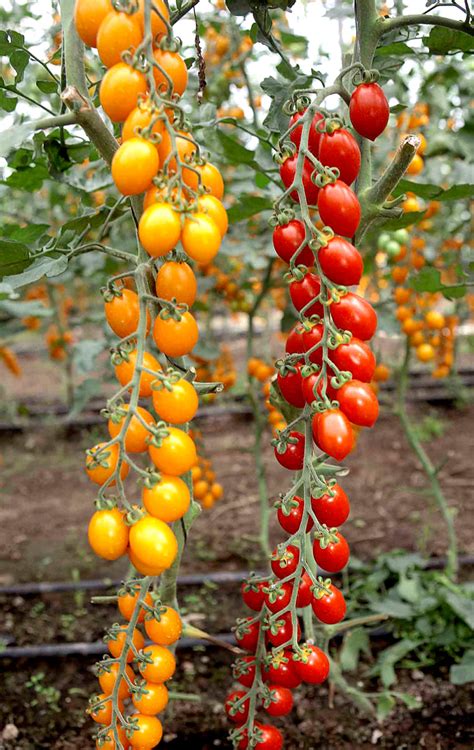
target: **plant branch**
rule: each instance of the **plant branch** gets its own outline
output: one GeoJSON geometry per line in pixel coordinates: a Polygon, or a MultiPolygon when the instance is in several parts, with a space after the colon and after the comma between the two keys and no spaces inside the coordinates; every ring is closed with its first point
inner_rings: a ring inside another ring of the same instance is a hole
{"type": "Polygon", "coordinates": [[[379,38],[385,34],[395,30],[409,26],[428,25],[449,28],[467,33],[465,34],[474,35],[474,27],[467,21],[460,21],[453,19],[440,16],[433,16],[422,14],[411,14],[392,18],[378,19],[377,26],[377,33],[379,38]]]}

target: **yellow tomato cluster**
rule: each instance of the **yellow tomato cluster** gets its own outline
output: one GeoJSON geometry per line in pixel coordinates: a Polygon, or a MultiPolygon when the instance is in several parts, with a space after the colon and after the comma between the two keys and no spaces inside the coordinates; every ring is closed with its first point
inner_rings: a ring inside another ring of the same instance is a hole
{"type": "MultiPolygon", "coordinates": [[[[216,481],[216,475],[211,460],[200,454],[202,449],[198,447],[198,456],[196,464],[192,467],[191,472],[193,487],[193,496],[200,503],[203,508],[208,509],[212,508],[215,502],[219,500],[223,497],[224,491],[222,485],[216,481]]],[[[199,446],[202,445],[202,434],[198,430],[193,430],[193,436],[196,440],[199,446]]]]}
{"type": "Polygon", "coordinates": [[[270,401],[270,396],[271,380],[275,374],[275,367],[266,363],[262,360],[254,357],[247,360],[247,371],[250,376],[262,384],[262,393],[264,397],[268,415],[267,419],[272,429],[274,435],[285,428],[287,423],[283,415],[270,401]]]}
{"type": "MultiPolygon", "coordinates": [[[[237,376],[233,357],[229,347],[222,344],[219,355],[215,360],[206,360],[203,358],[194,357],[197,364],[196,373],[196,379],[200,382],[219,382],[223,384],[225,390],[229,389],[235,384],[237,376]]],[[[204,398],[209,401],[214,400],[215,394],[209,394],[204,398]]]]}

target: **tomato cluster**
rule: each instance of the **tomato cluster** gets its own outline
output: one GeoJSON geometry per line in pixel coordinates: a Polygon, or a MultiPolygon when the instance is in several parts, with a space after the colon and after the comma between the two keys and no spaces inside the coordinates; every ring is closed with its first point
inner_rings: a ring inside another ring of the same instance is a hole
{"type": "Polygon", "coordinates": [[[192,467],[191,472],[193,487],[193,498],[198,501],[204,509],[210,509],[218,501],[222,499],[224,490],[221,484],[216,481],[216,474],[213,468],[211,459],[205,457],[202,440],[202,435],[199,430],[193,429],[192,436],[197,445],[198,451],[197,463],[192,467]]]}
{"type": "Polygon", "coordinates": [[[247,371],[249,376],[262,383],[262,391],[265,401],[265,405],[268,411],[268,422],[271,426],[274,436],[280,430],[284,430],[287,424],[283,413],[272,404],[270,399],[271,381],[275,373],[275,368],[271,365],[269,365],[259,358],[253,357],[247,361],[247,371]]]}

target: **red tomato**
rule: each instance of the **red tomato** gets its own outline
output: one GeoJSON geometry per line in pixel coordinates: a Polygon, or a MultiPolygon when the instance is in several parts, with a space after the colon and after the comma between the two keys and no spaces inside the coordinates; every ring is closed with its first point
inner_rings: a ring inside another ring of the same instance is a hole
{"type": "Polygon", "coordinates": [[[338,347],[330,352],[329,356],[332,362],[342,371],[349,371],[355,379],[368,383],[372,380],[376,366],[376,362],[374,354],[366,343],[357,337],[353,337],[348,344],[342,344],[338,347]]]}
{"type": "Polygon", "coordinates": [[[277,578],[283,579],[295,573],[299,562],[300,552],[299,548],[294,545],[288,545],[281,556],[278,553],[277,548],[272,552],[271,567],[274,574],[277,578]]]}
{"type": "Polygon", "coordinates": [[[279,612],[287,607],[290,603],[293,590],[293,585],[289,582],[282,583],[278,581],[271,586],[267,586],[270,590],[265,594],[265,602],[268,609],[273,613],[279,612]]]}
{"type": "MultiPolygon", "coordinates": [[[[305,241],[306,237],[306,233],[304,223],[296,219],[294,219],[284,225],[279,225],[274,228],[273,235],[273,243],[275,251],[282,260],[288,263],[305,241]]],[[[313,253],[306,243],[295,259],[295,263],[311,267],[314,263],[313,253]]]]}
{"type": "Polygon", "coordinates": [[[247,691],[239,690],[235,690],[228,695],[224,704],[225,711],[229,719],[233,722],[238,725],[244,724],[248,718],[249,710],[249,699],[244,700],[242,704],[237,709],[235,704],[237,703],[247,695],[247,691]]]}
{"type": "Polygon", "coordinates": [[[340,237],[335,237],[330,240],[326,246],[320,248],[318,252],[318,257],[321,269],[332,283],[348,286],[359,284],[363,271],[363,263],[361,255],[355,247],[348,241],[340,237]]]}
{"type": "MultiPolygon", "coordinates": [[[[309,330],[304,329],[303,337],[304,352],[308,352],[322,341],[324,331],[322,323],[313,324],[309,330]]],[[[310,362],[321,365],[323,357],[323,346],[317,346],[309,356],[310,362]]]]}
{"type": "Polygon", "coordinates": [[[320,543],[320,539],[315,539],[313,546],[313,553],[316,564],[328,572],[335,573],[341,571],[347,564],[350,554],[349,546],[344,536],[337,531],[336,535],[338,539],[337,543],[330,542],[324,549],[320,543]]]}
{"type": "Polygon", "coordinates": [[[293,697],[292,692],[288,688],[275,684],[268,685],[271,695],[271,703],[264,708],[268,714],[272,716],[283,716],[288,714],[292,710],[293,704],[293,697]]]}
{"type": "Polygon", "coordinates": [[[290,470],[295,471],[303,468],[304,458],[305,439],[302,433],[295,431],[290,431],[290,438],[295,440],[295,442],[288,442],[285,450],[283,453],[279,453],[276,446],[274,452],[277,461],[284,467],[290,470]]]}
{"type": "MultiPolygon", "coordinates": [[[[282,750],[283,746],[283,737],[280,731],[275,727],[271,725],[255,722],[254,726],[259,729],[259,734],[261,738],[252,746],[254,750],[282,750]]],[[[245,750],[249,749],[248,734],[247,730],[245,730],[244,737],[238,744],[238,750],[245,750]]]]}
{"type": "Polygon", "coordinates": [[[242,624],[239,625],[235,635],[237,644],[241,648],[250,652],[255,652],[258,643],[259,635],[259,626],[258,622],[251,622],[252,618],[250,617],[244,620],[242,624]]]}
{"type": "MultiPolygon", "coordinates": [[[[316,206],[318,197],[319,189],[312,181],[311,178],[315,168],[309,159],[305,158],[303,167],[302,180],[303,187],[308,205],[316,206]]],[[[296,154],[287,158],[280,167],[280,176],[285,188],[290,188],[294,181],[296,170],[298,154],[296,154]]],[[[296,189],[291,192],[291,197],[295,202],[299,202],[299,196],[296,189]]]]}
{"type": "Polygon", "coordinates": [[[365,83],[356,87],[351,96],[349,110],[351,122],[358,134],[373,141],[384,131],[387,125],[390,113],[388,102],[382,89],[377,83],[365,83]]]}
{"type": "Polygon", "coordinates": [[[361,216],[361,208],[357,196],[342,180],[337,180],[333,183],[329,183],[320,190],[318,200],[318,208],[321,220],[324,224],[332,228],[335,233],[348,237],[352,237],[355,233],[359,225],[361,216]]]}
{"type": "Polygon", "coordinates": [[[301,658],[296,653],[293,657],[293,662],[295,670],[302,681],[311,684],[319,684],[325,681],[329,675],[330,668],[329,661],[325,653],[319,647],[309,644],[305,644],[301,658]]]}
{"type": "Polygon", "coordinates": [[[301,364],[294,365],[295,371],[287,370],[285,376],[278,372],[277,379],[278,386],[283,397],[288,403],[297,408],[303,408],[305,401],[302,390],[301,364]]]}
{"type": "MultiPolygon", "coordinates": [[[[292,617],[292,613],[288,611],[282,615],[273,623],[272,629],[269,629],[266,634],[269,642],[275,647],[280,647],[289,642],[293,638],[294,630],[292,617]]],[[[298,620],[297,622],[297,640],[300,640],[301,636],[301,630],[298,620]]]]}
{"type": "Polygon", "coordinates": [[[296,601],[296,608],[304,608],[308,606],[311,602],[313,597],[312,588],[313,584],[311,579],[309,575],[305,572],[301,578],[297,596],[296,601]]]}
{"type": "Polygon", "coordinates": [[[341,410],[352,423],[360,426],[371,427],[374,425],[379,413],[379,407],[377,398],[372,388],[368,384],[358,380],[350,380],[335,392],[335,397],[339,402],[341,410]]]}
{"type": "Polygon", "coordinates": [[[273,656],[268,666],[262,668],[262,677],[265,682],[269,682],[273,684],[277,684],[292,689],[300,685],[301,681],[295,670],[292,658],[292,652],[288,650],[280,650],[273,656]]]}
{"type": "Polygon", "coordinates": [[[377,315],[371,304],[355,293],[348,292],[338,302],[331,305],[331,315],[336,326],[341,329],[350,331],[356,337],[365,341],[371,339],[375,332],[377,325],[377,315]]]}
{"type": "Polygon", "coordinates": [[[260,611],[263,605],[265,597],[263,591],[267,584],[267,581],[255,583],[248,581],[242,582],[241,591],[242,599],[248,608],[255,611],[260,611]]]}
{"type": "Polygon", "coordinates": [[[354,437],[352,428],[346,416],[338,409],[332,409],[319,413],[315,413],[312,420],[313,439],[319,449],[333,458],[339,461],[343,460],[352,450],[354,445],[354,437]]]}
{"type": "Polygon", "coordinates": [[[322,524],[326,524],[329,528],[341,526],[347,519],[350,511],[350,505],[347,495],[339,484],[335,484],[329,492],[317,498],[312,498],[311,502],[312,508],[318,520],[322,524]]]}
{"type": "Polygon", "coordinates": [[[239,670],[239,675],[234,667],[234,675],[239,683],[248,688],[252,687],[255,677],[256,673],[255,658],[250,656],[244,656],[239,659],[239,664],[241,664],[243,671],[239,670]]]}
{"type": "Polygon", "coordinates": [[[305,317],[309,317],[313,315],[323,315],[323,305],[317,300],[312,304],[308,304],[319,295],[321,288],[319,276],[308,271],[300,281],[296,280],[292,281],[289,288],[291,298],[294,306],[300,313],[306,305],[310,305],[304,312],[305,317]]]}
{"type": "MultiPolygon", "coordinates": [[[[318,130],[317,126],[319,122],[324,120],[324,116],[320,112],[316,112],[313,118],[310,128],[308,140],[308,149],[314,156],[318,156],[320,141],[322,133],[318,130]]],[[[299,149],[303,126],[299,124],[290,134],[290,139],[299,149]]],[[[289,124],[290,127],[299,120],[306,110],[292,114],[289,124]]]]}
{"type": "Polygon", "coordinates": [[[314,613],[319,620],[326,624],[335,624],[339,622],[344,618],[346,611],[346,603],[343,594],[334,585],[330,584],[329,588],[330,592],[329,594],[324,593],[320,598],[313,596],[312,606],[314,613]]]}
{"type": "MultiPolygon", "coordinates": [[[[281,527],[289,534],[293,534],[297,532],[300,527],[303,515],[304,507],[304,499],[298,496],[295,496],[292,501],[297,503],[297,505],[291,505],[289,512],[286,512],[285,508],[281,507],[278,508],[277,516],[281,527]]],[[[306,532],[309,532],[314,524],[312,519],[309,515],[306,526],[306,532]]]]}
{"type": "Polygon", "coordinates": [[[323,133],[321,137],[318,158],[324,166],[335,167],[339,170],[341,180],[349,186],[356,179],[359,173],[361,162],[361,155],[359,147],[356,140],[352,134],[344,128],[340,128],[331,133],[323,133]]]}
{"type": "Polygon", "coordinates": [[[285,348],[286,353],[293,354],[304,353],[305,350],[303,342],[303,336],[305,329],[303,325],[298,322],[291,330],[288,335],[286,343],[285,348]]]}

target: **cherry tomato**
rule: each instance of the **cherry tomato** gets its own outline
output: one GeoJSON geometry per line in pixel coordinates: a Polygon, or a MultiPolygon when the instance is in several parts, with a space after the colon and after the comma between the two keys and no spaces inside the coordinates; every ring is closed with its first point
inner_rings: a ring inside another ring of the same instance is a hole
{"type": "Polygon", "coordinates": [[[346,416],[338,409],[330,409],[320,413],[315,413],[312,420],[313,439],[319,449],[333,458],[339,461],[343,460],[352,450],[354,446],[354,437],[352,428],[346,416]]]}
{"type": "Polygon", "coordinates": [[[271,684],[268,686],[270,691],[271,703],[264,707],[267,713],[272,716],[284,716],[291,712],[293,705],[293,696],[291,690],[285,687],[275,684],[271,684]]]}
{"type": "Polygon", "coordinates": [[[310,329],[305,329],[303,335],[303,342],[304,350],[307,354],[314,347],[316,347],[309,356],[310,362],[321,365],[323,356],[323,347],[319,345],[323,338],[324,329],[322,323],[312,324],[310,329]]]}
{"type": "Polygon", "coordinates": [[[184,223],[181,238],[181,242],[184,250],[190,258],[201,264],[206,264],[211,262],[218,252],[221,244],[222,238],[221,234],[217,225],[210,215],[201,212],[197,212],[189,216],[184,223]]]}
{"type": "Polygon", "coordinates": [[[147,91],[147,83],[144,75],[125,63],[119,62],[108,70],[102,78],[99,95],[101,105],[104,111],[110,118],[114,122],[124,122],[130,113],[136,106],[140,95],[145,95],[147,91]]]}
{"type": "MultiPolygon", "coordinates": [[[[119,458],[119,447],[117,443],[110,445],[103,442],[98,444],[91,449],[91,455],[86,455],[86,472],[90,480],[97,484],[102,485],[112,476],[117,466],[119,458]]],[[[130,468],[129,464],[123,461],[120,470],[120,476],[122,480],[127,476],[130,468]]],[[[108,484],[110,488],[115,485],[115,479],[108,484]]]]}
{"type": "MultiPolygon", "coordinates": [[[[161,109],[155,107],[148,99],[139,101],[137,106],[131,111],[124,123],[122,129],[122,143],[130,139],[140,135],[142,130],[150,128],[153,134],[163,135],[165,128],[165,119],[157,119],[161,109]],[[153,126],[151,124],[153,119],[153,126]]],[[[155,198],[155,195],[159,190],[154,184],[148,188],[147,195],[144,202],[144,208],[147,208],[152,203],[156,202],[157,198],[163,196],[164,192],[163,189],[155,198]]]]}
{"type": "Polygon", "coordinates": [[[132,693],[132,702],[136,709],[142,714],[149,716],[154,716],[162,711],[166,708],[169,699],[168,690],[164,684],[148,682],[146,682],[141,686],[147,691],[139,697],[132,693]]]}
{"type": "Polygon", "coordinates": [[[171,678],[175,672],[176,664],[175,658],[170,650],[162,646],[154,644],[143,648],[143,655],[151,657],[151,662],[140,662],[138,668],[143,678],[154,683],[161,683],[165,682],[171,678]]]}
{"type": "Polygon", "coordinates": [[[238,725],[244,724],[248,718],[249,710],[249,699],[244,700],[237,709],[234,707],[235,703],[246,697],[248,691],[239,690],[235,690],[228,695],[224,704],[225,711],[230,721],[238,725]]]}
{"type": "Polygon", "coordinates": [[[150,639],[158,645],[167,646],[174,644],[181,637],[182,629],[182,624],[180,616],[176,610],[171,607],[162,607],[159,613],[159,620],[151,617],[145,619],[145,630],[150,639]]]}
{"type": "Polygon", "coordinates": [[[125,196],[136,195],[143,193],[148,189],[159,168],[159,157],[155,145],[146,139],[138,137],[134,137],[124,141],[114,155],[111,166],[112,176],[118,190],[125,196]]]}
{"type": "MultiPolygon", "coordinates": [[[[320,141],[322,133],[318,129],[318,123],[324,120],[324,116],[320,112],[316,112],[314,116],[310,127],[308,141],[308,149],[314,156],[318,156],[320,141]]],[[[298,125],[290,132],[290,140],[299,148],[302,133],[303,125],[298,125]]],[[[306,111],[304,109],[301,113],[297,112],[290,117],[289,125],[290,127],[299,120],[306,111]]]]}
{"type": "Polygon", "coordinates": [[[319,373],[316,372],[305,378],[303,378],[302,384],[302,388],[306,403],[311,404],[319,398],[322,398],[323,388],[323,378],[319,379],[319,373]]]}
{"type": "Polygon", "coordinates": [[[190,493],[186,484],[180,477],[167,475],[162,473],[160,481],[151,487],[144,487],[142,493],[142,499],[145,507],[149,514],[167,523],[171,523],[183,517],[189,508],[190,504],[190,493]]]}
{"type": "Polygon", "coordinates": [[[262,677],[265,682],[268,682],[292,689],[296,688],[301,684],[301,680],[295,670],[291,651],[287,650],[279,650],[275,655],[274,653],[268,666],[262,668],[262,677]]]}
{"type": "Polygon", "coordinates": [[[188,312],[184,312],[179,321],[171,317],[167,318],[163,318],[158,315],[155,321],[153,331],[153,337],[156,345],[159,350],[169,357],[174,358],[183,356],[190,353],[198,341],[199,335],[198,327],[195,319],[192,314],[188,312]]]}
{"type": "Polygon", "coordinates": [[[97,35],[101,24],[104,19],[113,9],[111,0],[76,0],[74,8],[74,22],[76,30],[79,36],[86,45],[90,47],[97,47],[97,35]]]}
{"type": "MultiPolygon", "coordinates": [[[[304,499],[298,496],[294,496],[293,501],[297,503],[297,505],[292,505],[288,513],[283,506],[278,508],[277,516],[281,527],[290,534],[296,533],[300,527],[303,515],[304,507],[304,499]]],[[[306,527],[306,532],[310,531],[313,525],[313,520],[308,516],[306,527]]]]}
{"type": "MultiPolygon", "coordinates": [[[[114,658],[118,658],[121,656],[124,649],[126,638],[126,627],[122,627],[116,631],[114,635],[109,639],[107,644],[109,651],[114,658]]],[[[134,629],[132,636],[132,643],[136,651],[140,651],[144,645],[144,637],[138,629],[134,629]]],[[[129,663],[135,659],[135,655],[131,646],[126,656],[126,662],[129,663]]]]}
{"type": "Polygon", "coordinates": [[[326,246],[320,248],[318,252],[318,257],[321,269],[331,282],[345,286],[349,286],[358,284],[361,278],[363,271],[363,263],[361,255],[355,247],[348,241],[340,237],[335,237],[330,240],[326,246]]]}
{"type": "Polygon", "coordinates": [[[171,204],[165,203],[155,203],[148,207],[141,216],[138,229],[140,241],[147,253],[152,257],[160,257],[167,254],[175,247],[181,236],[181,221],[179,213],[175,211],[171,204]]]}
{"type": "Polygon", "coordinates": [[[312,606],[314,613],[319,620],[326,624],[335,624],[339,622],[344,618],[346,611],[346,604],[342,593],[334,585],[330,584],[329,588],[330,592],[329,594],[324,593],[320,598],[313,596],[312,606]]]}
{"type": "Polygon", "coordinates": [[[288,442],[283,453],[279,453],[276,446],[274,452],[277,461],[284,467],[290,470],[295,471],[303,468],[304,458],[305,439],[303,434],[292,430],[289,437],[296,442],[288,442]]]}
{"type": "Polygon", "coordinates": [[[252,618],[245,618],[238,628],[235,635],[237,644],[241,649],[251,652],[255,652],[259,638],[259,622],[250,622],[252,618]]]}
{"type": "Polygon", "coordinates": [[[295,671],[303,682],[311,684],[320,684],[326,680],[329,675],[330,668],[329,661],[325,653],[318,647],[310,644],[306,644],[303,648],[303,653],[301,659],[298,655],[294,655],[293,662],[295,671]]]}
{"type": "MultiPolygon", "coordinates": [[[[126,386],[131,383],[135,372],[137,356],[137,350],[135,349],[123,355],[123,361],[119,364],[115,366],[115,375],[122,386],[126,386]]],[[[157,379],[154,375],[147,372],[142,372],[139,381],[139,393],[140,397],[149,397],[153,394],[152,387],[152,383],[157,379]]],[[[162,369],[160,364],[156,358],[148,352],[144,352],[142,361],[143,367],[157,373],[162,369]]]]}
{"type": "Polygon", "coordinates": [[[147,565],[140,560],[133,551],[129,547],[128,551],[128,555],[131,563],[142,575],[155,577],[161,575],[164,569],[158,566],[153,566],[147,565]]]}
{"type": "Polygon", "coordinates": [[[220,200],[212,194],[206,194],[198,198],[198,211],[207,215],[216,223],[222,238],[225,235],[228,229],[228,218],[226,210],[220,200]]]}
{"type": "Polygon", "coordinates": [[[304,608],[308,606],[311,602],[313,597],[312,588],[313,584],[311,579],[309,575],[305,572],[301,578],[297,596],[296,601],[296,608],[304,608]]]}
{"type": "Polygon", "coordinates": [[[88,536],[89,544],[97,555],[108,560],[115,560],[120,558],[126,551],[128,544],[129,530],[124,520],[123,513],[117,508],[97,510],[91,517],[88,528],[88,536]]]}
{"type": "Polygon", "coordinates": [[[196,192],[199,187],[199,175],[201,179],[201,184],[205,189],[207,193],[220,200],[224,194],[224,182],[221,173],[213,164],[207,162],[203,165],[197,165],[196,169],[198,173],[188,170],[183,179],[184,183],[196,192]]]}
{"type": "Polygon", "coordinates": [[[97,701],[93,704],[89,710],[89,714],[94,721],[100,724],[109,725],[112,718],[112,701],[110,695],[102,694],[97,695],[97,701]],[[100,701],[106,701],[106,702],[99,705],[100,701]]]}
{"type": "MultiPolygon", "coordinates": [[[[139,320],[139,303],[138,296],[134,291],[123,288],[118,295],[114,295],[110,301],[104,303],[104,309],[106,318],[109,325],[115,334],[120,338],[124,338],[137,331],[139,320]]],[[[150,317],[147,310],[147,330],[149,330],[150,322],[150,317]]]]}
{"type": "Polygon", "coordinates": [[[312,266],[314,262],[313,251],[305,244],[306,234],[304,223],[294,218],[285,225],[277,225],[273,231],[273,243],[275,251],[282,260],[288,263],[301,246],[302,248],[294,260],[297,265],[301,264],[307,266],[312,266]]]}
{"type": "Polygon", "coordinates": [[[165,472],[172,476],[178,476],[183,474],[190,470],[197,462],[197,456],[195,443],[189,435],[181,430],[170,426],[168,429],[168,436],[163,439],[160,448],[153,445],[149,445],[149,453],[151,459],[160,472],[165,472]]]}
{"type": "Polygon", "coordinates": [[[356,380],[351,380],[335,391],[335,397],[339,401],[340,409],[352,423],[360,426],[371,427],[375,424],[379,413],[379,407],[377,398],[372,388],[366,383],[356,380]]]}
{"type": "Polygon", "coordinates": [[[318,158],[324,166],[335,167],[340,170],[340,180],[350,186],[357,177],[359,173],[361,161],[361,155],[359,147],[353,135],[344,128],[340,128],[331,133],[323,133],[321,137],[318,158]]]}
{"type": "MultiPolygon", "coordinates": [[[[304,191],[308,205],[315,206],[317,203],[319,188],[312,182],[311,177],[315,169],[313,165],[306,157],[303,165],[302,182],[304,191]]],[[[291,187],[294,181],[297,165],[298,153],[287,158],[280,167],[280,176],[284,185],[287,189],[291,187]]],[[[299,196],[296,189],[291,192],[291,197],[295,202],[299,202],[299,196]]]]}
{"type": "Polygon", "coordinates": [[[251,581],[242,583],[241,590],[242,599],[248,608],[254,611],[260,611],[263,605],[265,598],[263,591],[267,584],[265,581],[255,583],[251,581]]]}
{"type": "Polygon", "coordinates": [[[193,419],[198,408],[198,396],[193,384],[183,379],[181,379],[176,382],[171,384],[171,391],[163,383],[158,390],[153,390],[152,398],[153,400],[153,407],[161,419],[172,424],[183,424],[193,419]]]}
{"type": "MultiPolygon", "coordinates": [[[[114,737],[114,731],[112,727],[107,733],[104,738],[101,738],[102,741],[96,740],[96,750],[117,750],[118,745],[116,743],[114,737]]],[[[117,725],[118,736],[124,748],[127,750],[129,746],[128,741],[125,730],[121,725],[117,725]]]]}
{"type": "Polygon", "coordinates": [[[249,688],[252,686],[255,679],[256,671],[255,658],[250,656],[244,656],[239,659],[239,668],[238,673],[234,668],[234,676],[238,682],[244,686],[249,688]]]}
{"type": "Polygon", "coordinates": [[[320,190],[318,198],[318,209],[322,223],[332,228],[335,233],[348,237],[352,237],[355,233],[359,225],[361,216],[361,208],[357,196],[342,180],[337,180],[333,183],[329,183],[320,190]]]}
{"type": "MultiPolygon", "coordinates": [[[[169,10],[164,0],[152,0],[151,25],[152,33],[155,41],[157,35],[163,35],[167,33],[167,27],[163,19],[163,18],[169,21],[170,17],[169,10]],[[157,12],[152,11],[154,7],[157,12]]],[[[136,15],[141,25],[142,31],[145,32],[144,15],[144,0],[138,0],[138,8],[136,15]]]]}
{"type": "Polygon", "coordinates": [[[361,84],[355,88],[351,96],[349,108],[349,112],[352,125],[358,134],[373,141],[384,131],[387,125],[390,112],[388,102],[383,91],[376,82],[372,83],[361,84]]]}
{"type": "Polygon", "coordinates": [[[340,301],[331,305],[331,314],[334,322],[337,327],[343,330],[349,330],[356,337],[364,341],[371,339],[375,332],[377,325],[377,315],[371,304],[358,295],[351,292],[349,292],[341,297],[340,301]]]}
{"type": "MultiPolygon", "coordinates": [[[[115,687],[117,680],[119,668],[119,663],[113,663],[106,666],[101,667],[98,676],[100,686],[104,694],[111,695],[115,687]]],[[[118,690],[118,696],[121,701],[130,695],[130,689],[124,676],[123,675],[118,690]]],[[[131,667],[126,664],[126,675],[128,676],[129,680],[133,682],[135,676],[131,667]]]]}
{"type": "Polygon", "coordinates": [[[289,354],[293,354],[304,353],[305,349],[303,341],[303,335],[305,331],[304,326],[300,323],[296,323],[289,333],[288,336],[285,347],[285,351],[289,354]]]}
{"type": "Polygon", "coordinates": [[[277,548],[273,551],[271,561],[271,567],[274,574],[277,578],[283,579],[295,573],[299,562],[300,555],[300,551],[298,547],[294,545],[288,545],[280,555],[277,548]]]}
{"type": "Polygon", "coordinates": [[[374,374],[376,363],[375,357],[373,353],[366,343],[354,335],[348,344],[342,344],[335,349],[329,352],[329,356],[332,362],[342,371],[349,371],[355,379],[369,383],[372,379],[374,374]]]}
{"type": "MultiPolygon", "coordinates": [[[[125,451],[132,453],[138,453],[145,452],[148,447],[148,440],[152,437],[151,433],[143,423],[144,422],[150,426],[155,425],[155,421],[151,413],[141,407],[137,406],[136,411],[139,416],[133,415],[126,430],[125,439],[125,451]]],[[[108,429],[111,438],[118,436],[122,429],[126,415],[123,415],[118,422],[111,418],[108,420],[108,429]]],[[[125,404],[120,407],[121,411],[127,412],[129,408],[129,404],[125,404]]]]}
{"type": "Polygon", "coordinates": [[[320,294],[321,289],[320,278],[315,273],[307,272],[300,281],[296,280],[292,281],[289,288],[290,294],[293,304],[297,310],[301,312],[306,305],[310,305],[304,310],[304,315],[308,318],[313,315],[323,315],[323,306],[319,300],[315,300],[313,304],[308,304],[320,294]]]}
{"type": "Polygon", "coordinates": [[[265,602],[268,609],[273,613],[279,612],[287,607],[290,603],[292,595],[293,587],[290,582],[281,583],[277,580],[273,585],[267,584],[267,588],[271,590],[265,593],[265,602]]]}
{"type": "MultiPolygon", "coordinates": [[[[139,590],[136,590],[135,594],[126,591],[118,595],[118,600],[117,600],[119,611],[125,619],[129,621],[133,615],[139,594],[139,590]]],[[[137,622],[143,622],[145,615],[145,610],[141,607],[137,622]]],[[[147,593],[145,598],[145,602],[147,605],[152,606],[153,602],[151,595],[147,593]]]]}
{"type": "Polygon", "coordinates": [[[161,722],[157,717],[143,714],[134,714],[133,719],[136,724],[136,728],[129,732],[129,741],[132,748],[140,748],[141,750],[153,748],[160,742],[163,735],[163,730],[161,722]]]}
{"type": "Polygon", "coordinates": [[[110,13],[104,18],[99,28],[96,41],[98,54],[103,64],[109,68],[121,62],[121,57],[122,53],[129,50],[133,53],[140,44],[142,40],[143,36],[139,23],[135,15],[117,11],[112,9],[110,13]]]}
{"type": "MultiPolygon", "coordinates": [[[[258,728],[261,737],[253,747],[253,750],[282,750],[283,746],[283,737],[280,731],[275,727],[271,725],[255,722],[254,726],[258,728]]],[[[247,730],[245,730],[244,737],[238,744],[238,750],[246,750],[249,746],[247,735],[247,730]]]]}
{"type": "Polygon", "coordinates": [[[194,272],[186,262],[167,261],[161,267],[158,272],[155,282],[155,288],[157,297],[170,301],[174,299],[179,303],[185,303],[190,307],[194,304],[197,293],[197,281],[194,272]]]}
{"type": "MultiPolygon", "coordinates": [[[[288,611],[280,616],[279,615],[277,621],[273,623],[273,628],[269,629],[266,634],[268,641],[275,647],[281,647],[293,639],[294,629],[292,618],[292,613],[288,611]]],[[[301,629],[298,621],[297,624],[297,632],[296,636],[298,641],[301,637],[301,629]]]]}
{"type": "Polygon", "coordinates": [[[278,371],[277,380],[278,386],[283,397],[288,403],[297,408],[301,408],[305,405],[305,401],[302,390],[301,365],[295,364],[294,366],[294,371],[287,369],[285,375],[283,375],[278,371]]]}
{"type": "Polygon", "coordinates": [[[317,564],[326,571],[333,573],[341,571],[347,564],[350,554],[349,546],[344,536],[337,531],[336,535],[338,539],[337,543],[331,542],[324,548],[320,545],[320,539],[316,538],[313,544],[313,550],[314,558],[317,564]]]}
{"type": "Polygon", "coordinates": [[[330,491],[317,498],[312,497],[311,504],[314,512],[318,520],[321,524],[326,524],[329,528],[341,526],[348,518],[350,511],[350,505],[346,494],[339,484],[335,484],[330,491]]]}
{"type": "Polygon", "coordinates": [[[165,74],[172,80],[172,91],[168,93],[177,93],[180,97],[186,89],[188,80],[187,66],[182,57],[176,52],[156,48],[153,53],[154,58],[159,67],[154,66],[153,70],[156,86],[162,92],[167,93],[169,88],[169,84],[168,79],[165,74]]]}
{"type": "Polygon", "coordinates": [[[130,537],[129,541],[131,550],[137,558],[143,562],[146,566],[158,567],[162,569],[168,569],[173,563],[176,557],[178,549],[175,535],[168,525],[156,518],[146,515],[134,524],[130,529],[130,537]]]}

